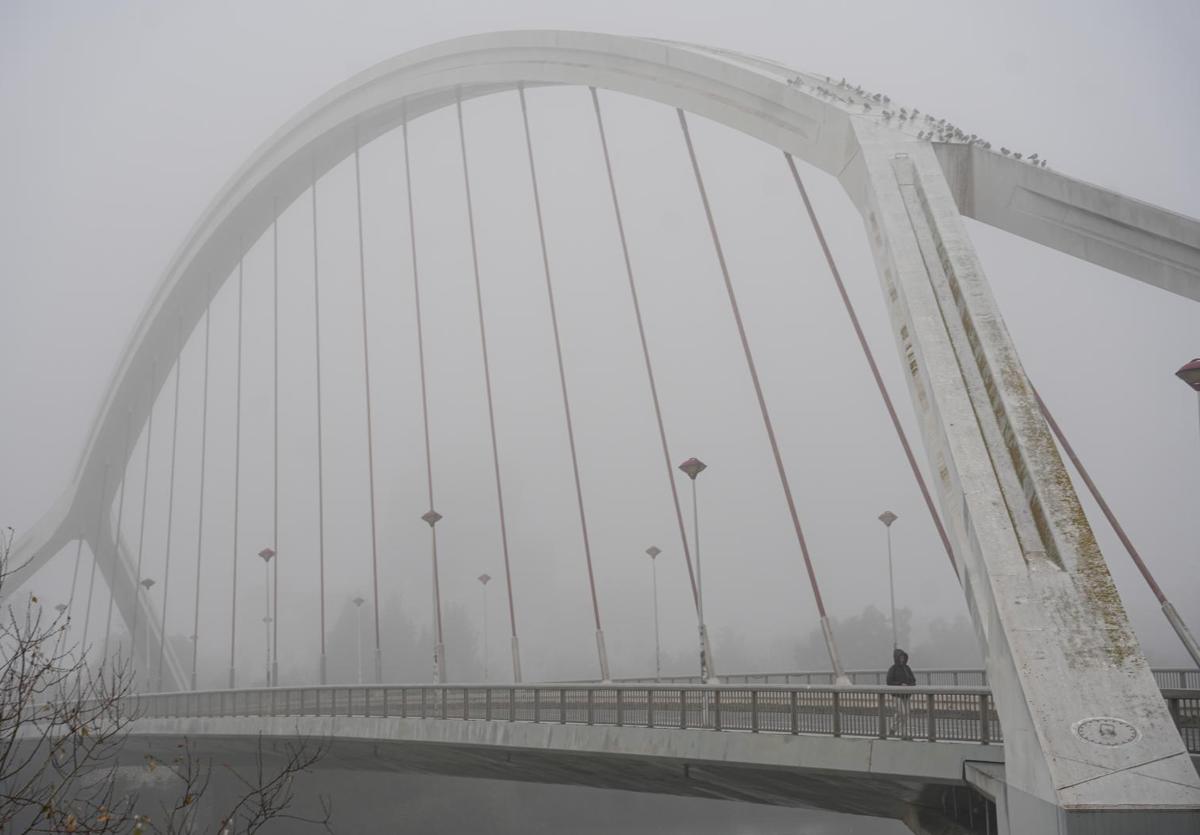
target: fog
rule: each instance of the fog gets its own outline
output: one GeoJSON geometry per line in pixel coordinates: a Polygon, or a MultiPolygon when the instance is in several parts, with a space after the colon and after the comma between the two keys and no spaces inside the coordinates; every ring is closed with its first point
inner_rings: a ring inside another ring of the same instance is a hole
{"type": "MultiPolygon", "coordinates": [[[[0,523],[27,530],[64,490],[123,346],[169,259],[225,179],[282,123],[330,87],[388,57],[453,36],[501,29],[562,28],[644,35],[725,47],[856,82],[1012,148],[1037,152],[1059,171],[1189,215],[1200,216],[1193,161],[1200,134],[1194,87],[1200,12],[1191,2],[1006,4],[592,3],[6,3],[0,16],[0,299],[0,523]]],[[[187,666],[195,631],[201,685],[221,686],[233,655],[242,683],[263,680],[264,545],[277,548],[280,682],[314,681],[319,643],[318,544],[323,534],[330,677],[353,681],[358,629],[352,596],[363,594],[361,638],[368,660],[375,641],[354,159],[340,164],[318,183],[324,529],[318,511],[312,204],[307,192],[280,214],[279,240],[279,540],[273,542],[272,235],[249,242],[241,273],[243,320],[240,461],[236,469],[238,271],[226,277],[211,309],[206,422],[204,324],[183,338],[179,367],[160,367],[153,433],[134,426],[124,487],[114,472],[103,507],[131,545],[142,541],[151,599],[187,666]],[[239,572],[233,634],[232,571],[239,572]]],[[[889,605],[882,510],[895,511],[896,595],[916,668],[973,664],[975,649],[949,638],[967,609],[863,361],[779,151],[695,116],[692,133],[829,613],[849,631],[889,605]]],[[[658,104],[600,92],[673,460],[699,455],[709,466],[699,482],[706,613],[720,672],[826,666],[811,647],[816,615],[673,111],[658,104]]],[[[660,453],[590,99],[579,87],[529,90],[528,102],[600,606],[614,676],[653,673],[649,546],[657,544],[664,672],[695,672],[695,616],[660,453]]],[[[1195,397],[1172,373],[1200,350],[1200,305],[968,220],[968,227],[1025,367],[1185,620],[1200,626],[1200,448],[1195,397]]],[[[464,104],[518,629],[527,680],[596,677],[592,616],[517,95],[509,92],[464,104]]],[[[423,323],[447,661],[452,681],[483,677],[480,573],[488,572],[489,676],[510,678],[507,612],[457,125],[453,108],[416,119],[408,131],[423,323]]],[[[360,155],[375,473],[380,643],[389,679],[427,680],[432,638],[427,489],[402,138],[398,130],[365,145],[360,155]]],[[[806,181],[909,435],[920,443],[860,219],[834,179],[804,166],[806,181]]],[[[1153,663],[1182,666],[1187,658],[1101,515],[1082,497],[1139,637],[1153,663]]],[[[29,584],[53,600],[88,596],[92,555],[69,545],[29,584]]],[[[89,615],[73,619],[77,637],[95,641],[105,628],[106,589],[97,575],[89,615]]],[[[887,666],[891,640],[882,626],[877,659],[857,648],[848,666],[887,666]]]]}

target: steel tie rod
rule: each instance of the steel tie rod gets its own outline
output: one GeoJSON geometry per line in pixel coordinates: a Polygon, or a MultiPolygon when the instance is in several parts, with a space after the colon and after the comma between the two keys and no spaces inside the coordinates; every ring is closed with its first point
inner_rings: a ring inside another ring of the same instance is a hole
{"type": "Polygon", "coordinates": [[[832,630],[823,601],[782,458],[732,283],[730,274],[698,163],[684,110],[677,108],[677,113],[717,258],[747,364],[783,491],[817,608],[833,670],[838,683],[848,683],[839,658],[832,630]]]}

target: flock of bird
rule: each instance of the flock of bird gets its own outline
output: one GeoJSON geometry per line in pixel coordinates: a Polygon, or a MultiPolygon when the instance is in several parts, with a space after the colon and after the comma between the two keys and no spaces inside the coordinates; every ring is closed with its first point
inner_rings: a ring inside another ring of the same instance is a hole
{"type": "MultiPolygon", "coordinates": [[[[975,145],[987,150],[992,150],[992,143],[973,133],[967,133],[947,120],[922,113],[916,108],[893,107],[890,97],[881,93],[874,93],[858,85],[852,85],[844,78],[836,81],[825,75],[826,86],[810,83],[800,75],[788,78],[788,85],[808,88],[821,97],[839,102],[850,107],[861,107],[864,114],[875,114],[886,123],[896,122],[899,126],[917,130],[917,138],[924,140],[975,145]]],[[[1026,155],[1002,146],[999,151],[1002,155],[1038,167],[1046,167],[1048,162],[1036,153],[1026,155]]]]}

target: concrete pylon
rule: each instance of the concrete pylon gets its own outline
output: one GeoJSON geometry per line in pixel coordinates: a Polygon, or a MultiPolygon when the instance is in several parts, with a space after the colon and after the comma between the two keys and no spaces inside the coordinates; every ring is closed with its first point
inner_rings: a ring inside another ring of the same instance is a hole
{"type": "Polygon", "coordinates": [[[1200,782],[1131,628],[1109,572],[1024,373],[973,248],[934,149],[929,143],[899,138],[869,122],[855,122],[861,152],[841,178],[863,214],[945,522],[952,539],[967,600],[982,645],[1004,736],[1005,766],[996,801],[1011,833],[1196,832],[1200,827],[1200,782]]]}
{"type": "MultiPolygon", "coordinates": [[[[140,669],[139,659],[144,657],[148,640],[152,669],[141,671],[140,681],[150,680],[157,682],[158,660],[161,647],[163,663],[162,688],[168,691],[184,690],[188,679],[183,666],[169,641],[163,646],[164,636],[160,629],[159,613],[138,592],[138,578],[131,550],[124,541],[118,540],[106,515],[97,541],[88,540],[93,552],[99,554],[97,566],[114,598],[114,606],[127,627],[132,629],[135,609],[137,613],[138,634],[136,639],[138,648],[136,657],[129,658],[135,671],[140,669]]],[[[111,657],[114,651],[110,644],[109,653],[111,657]]],[[[96,638],[102,642],[102,631],[96,638]]],[[[103,650],[98,642],[93,645],[103,650]]]]}

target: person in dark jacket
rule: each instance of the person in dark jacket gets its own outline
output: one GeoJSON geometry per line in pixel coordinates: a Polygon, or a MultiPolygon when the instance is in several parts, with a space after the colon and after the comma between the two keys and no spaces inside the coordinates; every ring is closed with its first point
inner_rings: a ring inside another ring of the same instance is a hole
{"type": "Polygon", "coordinates": [[[915,686],[916,682],[914,674],[908,663],[908,655],[903,649],[895,648],[893,654],[894,662],[887,672],[886,682],[887,686],[915,686]]]}
{"type": "MultiPolygon", "coordinates": [[[[886,682],[887,686],[915,686],[916,682],[915,676],[908,663],[908,653],[896,647],[893,653],[894,662],[887,672],[886,682]]],[[[911,738],[909,700],[908,694],[894,698],[895,711],[891,725],[891,733],[897,734],[906,739],[911,738]]]]}

